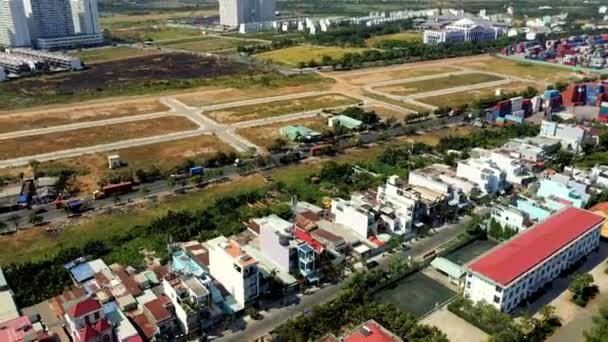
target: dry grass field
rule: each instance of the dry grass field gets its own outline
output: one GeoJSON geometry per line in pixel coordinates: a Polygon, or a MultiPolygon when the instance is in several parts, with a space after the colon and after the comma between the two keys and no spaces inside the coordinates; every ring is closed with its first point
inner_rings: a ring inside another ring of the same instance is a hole
{"type": "Polygon", "coordinates": [[[435,96],[417,99],[418,101],[440,107],[444,106],[455,107],[461,106],[465,104],[469,104],[478,99],[494,95],[497,89],[499,89],[504,93],[522,91],[530,86],[534,86],[534,83],[514,82],[509,84],[496,87],[492,87],[466,91],[448,94],[439,96],[435,96]]]}
{"type": "Polygon", "coordinates": [[[359,71],[338,73],[332,75],[354,85],[364,85],[379,82],[402,79],[406,82],[406,79],[452,72],[458,71],[458,69],[447,66],[423,67],[414,67],[408,66],[407,68],[386,70],[368,71],[363,72],[359,71]]]}
{"type": "Polygon", "coordinates": [[[486,59],[470,61],[462,60],[454,64],[476,70],[497,72],[501,73],[530,79],[532,80],[548,82],[550,83],[569,78],[576,75],[573,72],[560,68],[548,66],[529,63],[512,61],[497,57],[491,57],[486,59]]]}
{"type": "Polygon", "coordinates": [[[219,122],[226,123],[230,123],[246,121],[263,118],[272,117],[293,113],[343,106],[358,103],[359,101],[353,98],[338,94],[327,94],[329,95],[312,96],[288,100],[270,102],[252,105],[228,108],[204,113],[206,115],[219,122]]]}
{"type": "Polygon", "coordinates": [[[83,122],[99,121],[113,118],[163,112],[168,111],[168,107],[162,104],[157,99],[150,99],[146,100],[126,101],[125,102],[110,104],[100,104],[81,106],[72,106],[54,109],[37,110],[24,112],[22,111],[0,115],[0,133],[4,133],[16,131],[34,129],[83,122]]]}
{"type": "Polygon", "coordinates": [[[197,129],[199,127],[188,119],[183,117],[170,116],[164,118],[147,120],[97,127],[48,134],[40,136],[26,136],[13,139],[1,140],[0,149],[0,159],[7,159],[52,152],[75,148],[99,145],[130,139],[154,136],[170,133],[197,129]]]}
{"type": "Polygon", "coordinates": [[[377,88],[378,90],[395,95],[404,96],[438,90],[476,84],[501,80],[501,77],[479,73],[472,73],[468,74],[452,75],[444,77],[420,81],[409,82],[401,84],[394,85],[377,88]]]}
{"type": "Polygon", "coordinates": [[[307,63],[312,60],[316,61],[317,63],[321,62],[323,56],[330,56],[335,60],[339,60],[347,53],[360,53],[369,49],[365,48],[346,48],[330,46],[320,46],[302,45],[260,53],[255,55],[255,58],[262,60],[285,65],[292,67],[297,67],[300,62],[307,63]]]}

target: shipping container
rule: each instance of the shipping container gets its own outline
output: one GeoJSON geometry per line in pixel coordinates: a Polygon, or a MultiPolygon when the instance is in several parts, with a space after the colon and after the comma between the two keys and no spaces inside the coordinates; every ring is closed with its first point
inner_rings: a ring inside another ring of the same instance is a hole
{"type": "Polygon", "coordinates": [[[523,123],[523,119],[522,117],[518,117],[513,115],[508,115],[504,117],[505,121],[511,122],[519,124],[523,123]]]}
{"type": "Polygon", "coordinates": [[[204,170],[202,166],[197,166],[190,168],[189,171],[190,176],[201,175],[202,175],[204,170]]]}
{"type": "Polygon", "coordinates": [[[124,194],[132,191],[133,189],[133,185],[135,185],[131,182],[122,182],[124,183],[113,184],[103,187],[102,191],[105,196],[116,195],[124,194]]]}

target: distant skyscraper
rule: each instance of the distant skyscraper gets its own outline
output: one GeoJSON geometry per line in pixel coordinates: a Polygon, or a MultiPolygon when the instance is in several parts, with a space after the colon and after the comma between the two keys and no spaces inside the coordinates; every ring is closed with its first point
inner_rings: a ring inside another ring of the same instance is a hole
{"type": "Polygon", "coordinates": [[[74,35],[74,27],[70,3],[68,0],[25,0],[26,4],[28,1],[30,6],[26,5],[26,12],[30,25],[30,33],[32,40],[40,38],[51,38],[64,37],[74,35]]]}
{"type": "Polygon", "coordinates": [[[31,46],[31,40],[25,14],[23,0],[0,0],[0,45],[9,46],[31,46]]]}
{"type": "Polygon", "coordinates": [[[101,32],[99,20],[98,7],[97,0],[70,0],[70,4],[75,34],[97,34],[101,32]]]}
{"type": "Polygon", "coordinates": [[[220,24],[231,27],[237,27],[241,24],[246,23],[270,21],[273,20],[276,6],[276,0],[219,0],[220,6],[220,24]]]}

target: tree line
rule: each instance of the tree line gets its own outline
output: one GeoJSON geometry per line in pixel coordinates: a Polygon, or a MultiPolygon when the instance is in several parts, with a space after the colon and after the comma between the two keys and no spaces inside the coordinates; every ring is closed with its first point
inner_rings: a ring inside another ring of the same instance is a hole
{"type": "Polygon", "coordinates": [[[529,314],[524,314],[520,322],[516,322],[512,316],[506,313],[501,312],[492,305],[484,302],[480,302],[474,303],[468,299],[460,296],[447,305],[448,310],[487,333],[491,336],[490,341],[495,342],[504,342],[527,341],[541,342],[550,336],[554,330],[561,326],[560,318],[555,313],[555,308],[547,305],[540,309],[540,319],[529,314]]]}
{"type": "Polygon", "coordinates": [[[329,333],[340,335],[345,327],[352,327],[373,319],[405,341],[418,342],[447,342],[448,340],[444,333],[435,327],[419,324],[415,316],[404,312],[391,305],[377,303],[370,298],[368,291],[380,281],[380,272],[367,272],[365,273],[358,273],[352,278],[344,289],[339,292],[337,298],[326,304],[313,307],[310,313],[289,320],[277,329],[280,340],[287,341],[307,341],[316,340],[329,333]]]}

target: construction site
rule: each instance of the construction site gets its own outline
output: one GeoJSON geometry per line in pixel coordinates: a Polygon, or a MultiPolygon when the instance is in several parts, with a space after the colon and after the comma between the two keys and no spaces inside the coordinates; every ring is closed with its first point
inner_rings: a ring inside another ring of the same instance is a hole
{"type": "MultiPolygon", "coordinates": [[[[303,135],[318,134],[331,129],[328,113],[356,106],[375,111],[381,118],[402,120],[421,110],[434,111],[440,104],[428,99],[455,96],[472,92],[492,92],[503,87],[546,85],[557,73],[521,67],[509,61],[487,56],[478,56],[353,71],[321,73],[319,81],[295,85],[289,84],[256,88],[204,87],[198,90],[161,96],[129,97],[80,103],[76,105],[57,105],[49,108],[24,112],[6,112],[0,119],[0,138],[3,142],[0,152],[0,175],[10,179],[28,171],[33,159],[43,166],[68,167],[78,171],[79,189],[87,192],[98,188],[99,180],[117,172],[158,167],[166,173],[186,161],[210,158],[219,152],[236,154],[243,157],[268,154],[267,147],[278,138],[295,141],[300,139],[290,137],[294,130],[303,135]],[[108,168],[108,156],[120,155],[118,171],[108,168]],[[499,63],[506,64],[504,75],[487,70],[499,63]],[[442,81],[444,86],[439,89],[428,86],[442,81]]],[[[167,58],[162,56],[147,56],[120,61],[131,65],[142,58],[167,58]]],[[[558,74],[565,79],[577,76],[558,70],[558,74]]],[[[215,71],[206,70],[204,75],[212,75],[215,71]]]]}

